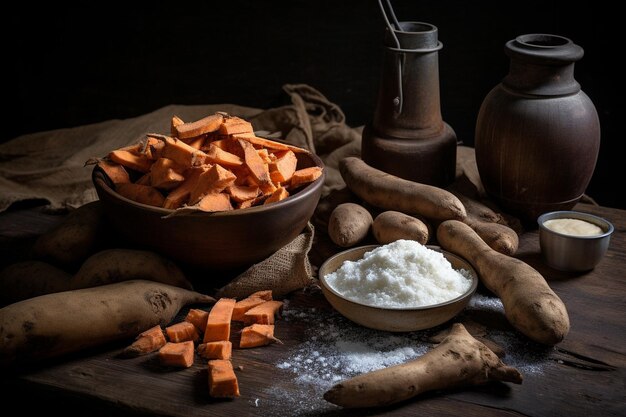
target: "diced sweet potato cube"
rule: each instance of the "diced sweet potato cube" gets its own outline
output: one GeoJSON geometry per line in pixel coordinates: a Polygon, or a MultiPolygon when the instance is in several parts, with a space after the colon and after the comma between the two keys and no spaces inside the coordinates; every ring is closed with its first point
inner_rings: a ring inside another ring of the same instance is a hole
{"type": "Polygon", "coordinates": [[[281,309],[283,304],[281,301],[268,301],[253,308],[247,311],[244,315],[244,323],[247,325],[255,323],[262,324],[274,324],[275,316],[279,313],[281,309]]]}
{"type": "Polygon", "coordinates": [[[222,359],[227,360],[231,359],[232,355],[232,343],[229,341],[216,341],[200,344],[197,348],[197,353],[202,357],[208,359],[222,359]]]}
{"type": "Polygon", "coordinates": [[[180,165],[186,168],[202,165],[205,161],[206,155],[204,152],[194,148],[181,140],[174,138],[167,137],[165,140],[165,144],[160,157],[168,158],[173,160],[180,165]]]}
{"type": "Polygon", "coordinates": [[[176,137],[183,139],[195,137],[211,132],[217,131],[222,124],[224,117],[220,114],[213,114],[192,123],[185,123],[175,126],[174,128],[176,132],[176,137]]]}
{"type": "Polygon", "coordinates": [[[151,185],[154,187],[167,190],[174,188],[184,181],[185,177],[181,174],[182,170],[172,159],[162,157],[155,161],[152,166],[150,172],[150,177],[151,185]]]}
{"type": "Polygon", "coordinates": [[[267,164],[265,164],[255,149],[250,143],[243,140],[239,140],[244,152],[245,163],[249,170],[252,176],[260,187],[264,184],[271,182],[269,175],[269,170],[267,164]]]}
{"type": "Polygon", "coordinates": [[[197,204],[197,208],[203,211],[208,212],[212,212],[233,210],[233,206],[230,202],[230,196],[225,193],[210,193],[201,198],[201,199],[197,204]]]}
{"type": "Polygon", "coordinates": [[[296,170],[297,164],[297,157],[291,150],[282,152],[277,156],[276,160],[269,163],[270,174],[272,181],[277,184],[286,182],[290,180],[293,174],[296,170]]]}
{"type": "Polygon", "coordinates": [[[248,200],[243,201],[239,203],[237,203],[237,207],[238,209],[242,209],[252,207],[259,204],[264,201],[266,197],[262,195],[261,196],[248,200]]]}
{"type": "Polygon", "coordinates": [[[208,372],[209,392],[210,396],[218,398],[238,397],[240,395],[237,378],[234,372],[232,364],[230,360],[224,360],[217,359],[208,361],[208,372]]]}
{"type": "Polygon", "coordinates": [[[289,193],[286,189],[282,187],[278,187],[264,202],[263,204],[267,204],[277,202],[282,200],[288,197],[289,193]]]}
{"type": "Polygon", "coordinates": [[[163,206],[164,200],[163,195],[155,188],[151,186],[132,183],[122,183],[116,185],[115,189],[117,193],[131,200],[144,204],[159,207],[163,206]]]}
{"type": "Polygon", "coordinates": [[[206,139],[204,135],[195,138],[189,139],[187,143],[192,147],[199,150],[203,147],[206,139]]]}
{"type": "Polygon", "coordinates": [[[159,349],[159,357],[160,361],[163,365],[177,367],[187,368],[193,366],[194,354],[194,344],[192,340],[179,343],[169,342],[159,349]]]}
{"type": "Polygon", "coordinates": [[[295,188],[301,185],[315,181],[318,178],[322,175],[322,167],[310,167],[295,171],[292,176],[290,183],[291,187],[295,188]]]}
{"type": "Polygon", "coordinates": [[[244,162],[240,157],[232,153],[226,151],[218,147],[211,143],[206,151],[206,160],[210,162],[222,165],[226,167],[234,167],[241,166],[244,162]]]}
{"type": "Polygon", "coordinates": [[[282,342],[274,336],[274,325],[262,324],[253,324],[242,329],[241,337],[239,347],[242,348],[249,348],[268,345],[272,343],[277,343],[282,344],[282,342]]]}
{"type": "Polygon", "coordinates": [[[123,150],[114,150],[109,153],[108,157],[112,161],[139,172],[145,173],[149,171],[152,164],[152,161],[143,154],[139,154],[134,152],[123,150]]]}
{"type": "Polygon", "coordinates": [[[230,339],[230,326],[233,310],[236,300],[229,298],[220,298],[214,305],[209,313],[203,341],[205,343],[216,341],[226,341],[230,339]]]}
{"type": "Polygon", "coordinates": [[[139,334],[134,342],[122,352],[123,356],[129,357],[133,357],[150,353],[156,351],[166,344],[167,342],[159,324],[139,334]]]}
{"type": "Polygon", "coordinates": [[[230,171],[217,164],[216,164],[200,175],[196,185],[192,191],[189,198],[190,204],[194,204],[198,201],[205,195],[212,193],[219,193],[235,182],[236,176],[230,171]]]}
{"type": "Polygon", "coordinates": [[[259,297],[251,296],[237,302],[234,307],[232,317],[232,321],[237,321],[244,322],[244,314],[249,310],[267,301],[259,297]]]}
{"type": "Polygon", "coordinates": [[[305,149],[282,143],[278,142],[268,139],[258,137],[253,134],[235,134],[232,136],[234,139],[238,139],[246,141],[252,144],[252,145],[273,150],[291,150],[295,153],[307,153],[309,152],[305,149]]]}
{"type": "Polygon", "coordinates": [[[188,202],[192,191],[196,187],[201,174],[209,170],[211,166],[201,166],[192,168],[186,171],[187,176],[183,182],[179,186],[172,190],[170,192],[165,199],[163,207],[169,209],[176,209],[182,207],[182,205],[188,202]]]}
{"type": "Polygon", "coordinates": [[[206,311],[199,309],[195,309],[191,308],[185,318],[185,321],[192,323],[196,328],[197,331],[202,333],[205,331],[209,313],[206,311]]]}
{"type": "Polygon", "coordinates": [[[166,332],[170,341],[178,343],[178,342],[191,341],[196,342],[199,338],[199,336],[195,326],[191,323],[187,321],[183,321],[170,326],[166,327],[166,332]]]}
{"type": "Polygon", "coordinates": [[[97,164],[104,172],[111,181],[115,184],[125,183],[129,183],[130,179],[129,175],[125,168],[121,165],[117,163],[104,160],[100,160],[97,164]]]}
{"type": "Polygon", "coordinates": [[[265,148],[261,148],[263,149],[257,149],[257,153],[261,158],[264,163],[269,164],[272,162],[272,159],[270,158],[268,150],[265,148]]]}
{"type": "Polygon", "coordinates": [[[146,143],[142,153],[146,155],[146,157],[152,161],[155,161],[161,157],[161,153],[165,145],[165,142],[159,139],[153,137],[149,137],[146,139],[146,143]]]}
{"type": "Polygon", "coordinates": [[[259,189],[258,186],[251,186],[237,185],[236,183],[227,187],[226,191],[228,192],[233,200],[240,203],[244,201],[253,199],[257,197],[259,193],[259,189]]]}
{"type": "Polygon", "coordinates": [[[219,129],[220,134],[227,135],[246,133],[253,133],[253,129],[252,124],[245,120],[238,117],[231,116],[224,119],[219,129]]]}
{"type": "Polygon", "coordinates": [[[184,121],[179,117],[175,115],[174,115],[171,120],[171,124],[170,131],[172,137],[177,137],[178,132],[177,132],[176,128],[184,124],[184,121]]]}

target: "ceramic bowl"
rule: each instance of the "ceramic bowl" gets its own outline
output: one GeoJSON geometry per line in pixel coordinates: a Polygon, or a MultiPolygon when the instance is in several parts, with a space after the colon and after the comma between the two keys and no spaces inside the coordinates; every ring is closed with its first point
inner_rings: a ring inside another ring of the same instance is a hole
{"type": "Polygon", "coordinates": [[[607,220],[591,214],[573,211],[554,211],[539,216],[538,221],[541,252],[546,263],[551,267],[558,270],[570,272],[579,272],[591,270],[597,265],[607,252],[614,226],[607,220]],[[547,228],[544,223],[548,220],[560,218],[579,219],[596,225],[602,229],[602,234],[590,236],[578,236],[560,233],[547,228]]]}
{"type": "Polygon", "coordinates": [[[326,276],[340,268],[344,261],[355,261],[361,259],[365,253],[379,246],[370,244],[369,246],[355,247],[332,256],[320,267],[319,275],[322,291],[327,300],[337,311],[350,320],[365,327],[379,330],[395,332],[405,332],[428,329],[447,322],[461,312],[468,304],[478,285],[478,275],[472,266],[465,260],[453,254],[434,246],[428,246],[429,248],[443,253],[444,257],[449,261],[454,269],[464,269],[469,271],[472,281],[470,288],[465,294],[446,302],[423,307],[405,308],[379,307],[348,300],[328,285],[326,276]]]}
{"type": "MultiPolygon", "coordinates": [[[[188,265],[210,270],[234,270],[243,269],[266,258],[291,241],[302,232],[313,213],[320,198],[325,175],[283,200],[276,203],[248,208],[214,213],[196,212],[177,216],[167,217],[173,210],[146,205],[128,199],[115,192],[111,183],[102,170],[96,167],[92,174],[92,179],[110,225],[120,238],[188,265]]],[[[298,153],[298,167],[323,166],[323,162],[314,154],[298,153]]]]}

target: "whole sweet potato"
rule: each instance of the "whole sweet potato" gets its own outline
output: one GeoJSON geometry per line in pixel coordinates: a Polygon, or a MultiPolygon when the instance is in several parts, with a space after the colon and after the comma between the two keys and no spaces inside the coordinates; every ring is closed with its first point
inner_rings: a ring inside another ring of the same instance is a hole
{"type": "Polygon", "coordinates": [[[346,157],[340,161],[340,172],[349,189],[366,202],[381,209],[398,211],[408,214],[416,214],[430,219],[443,220],[453,219],[462,220],[467,216],[464,206],[454,194],[440,188],[403,179],[379,170],[370,166],[359,158],[355,157],[346,157]]]}
{"type": "Polygon", "coordinates": [[[104,286],[44,295],[9,305],[0,310],[0,367],[16,366],[66,354],[120,339],[133,338],[140,333],[157,325],[164,326],[171,322],[181,308],[185,305],[193,303],[211,303],[215,301],[212,297],[176,287],[144,280],[133,280],[104,286]]]}
{"type": "Polygon", "coordinates": [[[342,247],[350,247],[355,245],[362,241],[368,234],[373,221],[371,214],[365,208],[358,204],[352,203],[344,203],[337,206],[332,212],[329,220],[328,231],[329,236],[334,243],[342,247]]]}
{"type": "Polygon", "coordinates": [[[33,249],[35,254],[38,258],[62,267],[75,267],[81,263],[90,255],[96,251],[103,234],[103,218],[102,207],[99,200],[86,204],[74,210],[56,227],[40,236],[35,243],[33,249]]]}
{"type": "Polygon", "coordinates": [[[567,309],[562,301],[552,290],[542,275],[536,270],[521,260],[499,253],[487,245],[474,230],[462,222],[451,220],[440,224],[437,231],[437,239],[442,248],[463,257],[473,265],[484,285],[502,300],[506,317],[515,328],[534,341],[548,345],[554,345],[562,341],[569,331],[570,325],[567,309]]]}

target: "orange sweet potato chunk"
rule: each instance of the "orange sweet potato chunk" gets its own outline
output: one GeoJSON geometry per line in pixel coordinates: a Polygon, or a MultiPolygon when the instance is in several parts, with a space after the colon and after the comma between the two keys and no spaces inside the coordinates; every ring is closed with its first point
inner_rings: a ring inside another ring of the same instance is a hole
{"type": "Polygon", "coordinates": [[[185,170],[181,167],[180,167],[171,159],[161,157],[152,164],[150,171],[150,182],[153,187],[168,190],[176,187],[185,180],[184,176],[180,173],[185,170]]]}
{"type": "Polygon", "coordinates": [[[234,307],[232,317],[232,321],[238,321],[243,322],[245,313],[251,309],[267,301],[262,298],[254,296],[250,296],[237,302],[234,307]]]}
{"type": "Polygon", "coordinates": [[[216,131],[220,128],[224,119],[222,115],[216,113],[191,123],[183,123],[173,127],[176,133],[175,136],[181,139],[193,138],[204,134],[216,131]]]}
{"type": "Polygon", "coordinates": [[[291,187],[295,188],[301,185],[315,181],[318,178],[322,175],[322,167],[311,167],[298,170],[293,173],[290,183],[291,187]]]}
{"type": "Polygon", "coordinates": [[[235,116],[231,116],[224,119],[219,129],[219,133],[223,135],[229,135],[247,133],[253,133],[253,129],[252,124],[245,120],[235,116]]]}
{"type": "Polygon", "coordinates": [[[191,323],[195,326],[197,331],[202,333],[205,331],[209,313],[206,311],[200,309],[196,309],[192,308],[189,311],[184,320],[191,323]]]}
{"type": "Polygon", "coordinates": [[[190,341],[194,342],[198,340],[199,336],[196,327],[191,323],[187,321],[183,321],[172,325],[165,328],[166,332],[170,341],[177,343],[181,342],[190,341]]]}
{"type": "Polygon", "coordinates": [[[163,365],[176,367],[187,368],[193,366],[194,354],[194,344],[192,340],[179,343],[169,342],[159,349],[159,357],[160,361],[163,365]]]}
{"type": "Polygon", "coordinates": [[[288,182],[292,178],[297,166],[297,156],[290,150],[277,155],[277,159],[269,164],[270,174],[272,180],[275,184],[288,182]]]}
{"type": "Polygon", "coordinates": [[[244,315],[244,324],[249,325],[254,323],[263,324],[274,324],[275,320],[275,316],[278,315],[283,305],[282,301],[271,300],[259,305],[247,311],[244,315]]]}
{"type": "Polygon", "coordinates": [[[274,336],[274,325],[270,324],[253,324],[246,327],[242,330],[239,348],[249,348],[268,345],[272,343],[277,343],[282,344],[282,342],[274,336]]]}
{"type": "Polygon", "coordinates": [[[100,160],[97,164],[105,173],[110,180],[115,184],[126,183],[130,183],[130,178],[128,173],[125,168],[121,165],[117,163],[104,160],[100,160]]]}
{"type": "Polygon", "coordinates": [[[157,351],[167,343],[160,325],[157,325],[139,334],[134,342],[122,352],[123,356],[129,357],[133,357],[150,353],[157,351]]]}
{"type": "Polygon", "coordinates": [[[117,193],[127,198],[140,203],[158,207],[162,206],[165,200],[162,194],[155,188],[151,186],[132,183],[122,183],[116,185],[115,189],[117,193]]]}
{"type": "Polygon", "coordinates": [[[165,199],[163,207],[169,209],[176,209],[181,207],[188,202],[192,191],[196,187],[201,174],[207,171],[211,166],[201,166],[199,167],[194,167],[186,171],[186,178],[179,186],[172,190],[170,192],[165,199]]]}
{"type": "Polygon", "coordinates": [[[131,169],[139,172],[146,173],[149,171],[152,164],[152,161],[145,156],[144,154],[140,154],[133,152],[125,150],[114,150],[109,153],[108,158],[112,161],[131,169]]]}
{"type": "Polygon", "coordinates": [[[185,168],[202,165],[206,157],[205,153],[176,138],[165,137],[165,144],[161,153],[161,157],[172,159],[175,162],[185,168]]]}
{"type": "Polygon", "coordinates": [[[216,341],[226,341],[230,339],[230,327],[233,309],[236,302],[236,299],[226,298],[220,298],[214,305],[209,313],[203,341],[205,343],[216,341]]]}
{"type": "Polygon", "coordinates": [[[201,198],[201,200],[196,204],[197,208],[203,211],[208,212],[228,211],[234,209],[230,201],[230,196],[225,193],[210,193],[201,198]]]}
{"type": "Polygon", "coordinates": [[[238,397],[240,395],[237,378],[234,372],[232,364],[230,360],[224,360],[217,359],[208,361],[208,370],[209,392],[210,396],[218,398],[238,397]]]}
{"type": "Polygon", "coordinates": [[[206,359],[222,359],[227,360],[231,359],[232,355],[232,343],[229,341],[216,341],[200,344],[197,348],[197,353],[202,357],[206,359]]]}
{"type": "Polygon", "coordinates": [[[286,189],[282,187],[278,187],[264,202],[263,204],[267,204],[277,202],[282,200],[288,197],[289,193],[286,189]]]}

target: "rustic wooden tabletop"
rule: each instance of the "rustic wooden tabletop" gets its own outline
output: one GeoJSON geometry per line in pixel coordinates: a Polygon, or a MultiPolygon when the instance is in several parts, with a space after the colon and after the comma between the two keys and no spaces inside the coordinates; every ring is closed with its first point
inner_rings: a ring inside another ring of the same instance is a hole
{"type": "MultiPolygon", "coordinates": [[[[518,366],[524,375],[523,385],[499,384],[434,392],[390,408],[352,411],[339,408],[325,402],[321,396],[330,385],[333,376],[347,374],[341,361],[332,366],[327,365],[338,356],[351,354],[323,349],[335,338],[373,337],[379,340],[398,338],[399,343],[414,341],[415,346],[429,346],[426,341],[427,332],[415,332],[409,335],[397,335],[363,329],[341,318],[326,302],[319,290],[299,292],[289,296],[284,318],[276,324],[276,335],[285,343],[256,349],[236,350],[233,357],[242,396],[233,400],[215,400],[208,396],[206,367],[199,359],[191,368],[175,371],[163,370],[151,356],[123,360],[116,357],[125,344],[115,344],[57,360],[35,369],[24,369],[16,375],[4,375],[0,380],[5,407],[12,402],[25,412],[42,410],[84,415],[137,415],[198,416],[385,415],[422,416],[427,415],[510,416],[626,416],[625,382],[626,378],[626,279],[626,211],[583,204],[574,209],[605,217],[615,225],[608,254],[593,271],[581,274],[566,274],[548,268],[540,258],[537,230],[522,234],[517,256],[540,271],[567,306],[571,322],[571,331],[565,340],[553,349],[537,346],[514,333],[497,310],[486,320],[498,329],[495,342],[504,343],[507,354],[503,360],[518,366]],[[316,363],[312,360],[320,356],[325,358],[316,363]]],[[[61,220],[58,216],[44,213],[40,208],[27,208],[0,213],[0,267],[28,257],[34,238],[61,220]]],[[[323,231],[319,231],[310,259],[317,265],[330,253],[323,231]]],[[[484,314],[479,309],[465,312],[456,319],[480,321],[484,314]]],[[[490,295],[480,287],[478,292],[489,300],[490,295]]]]}

